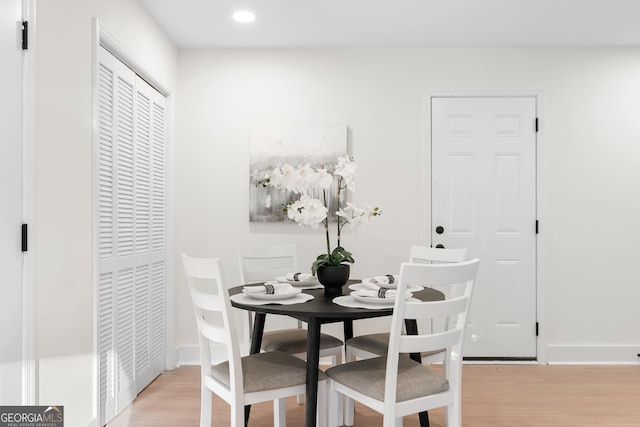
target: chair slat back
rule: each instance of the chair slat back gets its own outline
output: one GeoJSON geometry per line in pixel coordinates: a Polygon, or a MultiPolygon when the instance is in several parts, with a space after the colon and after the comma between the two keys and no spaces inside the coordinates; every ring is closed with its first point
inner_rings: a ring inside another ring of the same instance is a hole
{"type": "Polygon", "coordinates": [[[469,296],[462,296],[442,301],[435,301],[427,304],[420,302],[405,302],[405,312],[404,317],[407,319],[435,319],[444,318],[462,313],[467,309],[469,302],[469,296]]]}
{"type": "Polygon", "coordinates": [[[203,376],[208,376],[211,371],[211,354],[210,347],[211,343],[223,344],[226,348],[229,365],[231,386],[237,396],[244,394],[238,337],[235,322],[231,313],[231,306],[228,293],[223,281],[219,258],[192,258],[183,253],[182,260],[189,287],[199,335],[202,372],[203,376]],[[214,321],[214,317],[222,318],[221,324],[214,321]]]}
{"type": "Polygon", "coordinates": [[[461,336],[463,332],[461,329],[453,329],[443,332],[436,333],[429,335],[404,335],[400,337],[399,346],[399,353],[415,353],[437,351],[448,347],[451,348],[463,338],[461,336]]]}
{"type": "Polygon", "coordinates": [[[210,319],[213,313],[223,313],[225,310],[225,303],[222,295],[216,295],[203,292],[193,286],[191,289],[191,296],[195,311],[200,333],[209,340],[213,342],[225,344],[230,344],[226,328],[222,325],[212,323],[210,319]]]}
{"type": "Polygon", "coordinates": [[[225,330],[216,325],[205,320],[201,320],[199,333],[210,342],[221,343],[225,343],[227,339],[227,334],[225,330]]]}
{"type": "Polygon", "coordinates": [[[223,312],[225,305],[223,297],[220,295],[215,295],[200,291],[196,288],[194,286],[191,290],[192,301],[194,305],[195,305],[202,310],[209,311],[223,312]]]}
{"type": "MultiPolygon", "coordinates": [[[[268,281],[280,276],[284,276],[288,273],[294,273],[299,272],[298,268],[297,248],[295,244],[281,244],[279,245],[265,245],[261,246],[253,245],[242,245],[238,247],[238,252],[240,267],[241,282],[245,284],[268,281]]],[[[247,315],[248,322],[247,337],[249,340],[253,330],[253,314],[248,310],[247,315]]],[[[298,328],[302,327],[301,321],[298,321],[298,328]]]]}
{"type": "Polygon", "coordinates": [[[395,300],[387,357],[386,384],[391,386],[385,387],[385,401],[396,402],[397,367],[400,354],[408,352],[419,353],[445,349],[445,377],[457,389],[460,385],[462,344],[467,315],[473,291],[473,286],[479,265],[478,259],[456,263],[435,264],[401,263],[400,276],[397,290],[399,295],[406,293],[407,287],[412,284],[426,283],[436,285],[447,285],[464,284],[462,295],[451,299],[442,301],[408,302],[401,298],[395,300]],[[418,334],[409,336],[402,334],[404,322],[408,319],[437,319],[435,318],[456,319],[447,323],[447,330],[435,333],[430,330],[418,330],[418,334]]]}
{"type": "Polygon", "coordinates": [[[465,262],[446,264],[427,264],[405,263],[401,264],[400,282],[404,281],[408,285],[419,285],[427,283],[431,286],[453,285],[467,282],[475,279],[475,275],[477,268],[471,260],[465,262]],[[425,266],[430,268],[425,269],[425,266]]]}
{"type": "Polygon", "coordinates": [[[461,262],[466,260],[467,249],[462,248],[435,248],[424,246],[412,245],[410,249],[409,262],[412,263],[446,263],[461,262]]]}
{"type": "Polygon", "coordinates": [[[275,277],[297,272],[298,268],[297,247],[293,244],[284,244],[282,245],[256,246],[239,246],[238,251],[240,263],[241,280],[243,284],[255,282],[261,282],[274,279],[275,277]]]}
{"type": "MultiPolygon", "coordinates": [[[[436,248],[414,245],[410,248],[409,263],[431,264],[454,263],[465,261],[467,254],[467,250],[463,248],[436,248]]],[[[457,285],[448,285],[420,284],[422,286],[427,286],[438,289],[444,293],[447,298],[458,296],[461,292],[461,287],[457,285]]]]}

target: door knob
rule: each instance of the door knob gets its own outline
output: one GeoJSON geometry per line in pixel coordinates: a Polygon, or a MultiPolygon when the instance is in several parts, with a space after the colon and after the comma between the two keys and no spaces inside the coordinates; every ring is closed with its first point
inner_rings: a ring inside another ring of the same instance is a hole
{"type": "Polygon", "coordinates": [[[441,244],[437,244],[436,247],[437,248],[441,249],[445,248],[445,246],[441,244]]]}
{"type": "Polygon", "coordinates": [[[443,234],[444,230],[444,227],[442,226],[437,226],[435,230],[437,234],[443,234]]]}

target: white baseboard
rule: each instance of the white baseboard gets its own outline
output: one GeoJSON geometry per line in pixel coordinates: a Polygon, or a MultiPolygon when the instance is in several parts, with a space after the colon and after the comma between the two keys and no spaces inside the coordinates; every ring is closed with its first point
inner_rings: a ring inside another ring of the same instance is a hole
{"type": "Polygon", "coordinates": [[[177,348],[175,358],[176,363],[176,367],[198,365],[200,365],[200,354],[198,346],[183,346],[177,348]]]}
{"type": "MultiPolygon", "coordinates": [[[[199,346],[181,346],[176,349],[176,354],[175,358],[176,362],[176,367],[200,365],[200,353],[199,346]]],[[[226,360],[227,357],[224,349],[221,345],[220,347],[212,346],[211,350],[212,358],[211,364],[217,364],[226,360]]],[[[248,354],[248,349],[246,349],[241,345],[240,351],[242,355],[248,354]]]]}
{"type": "Polygon", "coordinates": [[[640,365],[640,345],[618,346],[581,346],[559,345],[549,345],[546,349],[547,362],[551,365],[640,365]]]}
{"type": "MultiPolygon", "coordinates": [[[[551,345],[546,347],[547,363],[550,365],[640,365],[640,346],[580,346],[558,345],[551,345]]],[[[200,355],[198,346],[181,346],[176,351],[176,356],[177,366],[200,365],[200,355]]],[[[214,364],[224,360],[225,356],[221,353],[221,349],[212,349],[212,355],[214,364]]],[[[241,350],[243,355],[249,352],[241,350]]]]}

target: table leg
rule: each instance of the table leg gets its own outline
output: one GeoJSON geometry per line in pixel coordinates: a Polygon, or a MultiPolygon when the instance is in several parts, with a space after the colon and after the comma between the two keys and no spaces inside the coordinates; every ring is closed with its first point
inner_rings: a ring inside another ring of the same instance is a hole
{"type": "MultiPolygon", "coordinates": [[[[418,331],[417,327],[417,323],[415,319],[405,319],[405,326],[407,334],[408,335],[417,335],[418,331]]],[[[411,353],[410,355],[411,359],[412,359],[420,363],[421,363],[421,355],[418,353],[411,353]]]]}
{"type": "MultiPolygon", "coordinates": [[[[417,323],[415,319],[405,319],[405,327],[408,335],[417,335],[418,331],[417,327],[417,323]]],[[[420,427],[429,427],[429,419],[427,410],[419,413],[420,427]]],[[[418,353],[413,353],[410,355],[411,359],[421,363],[421,355],[418,353]]]]}
{"type": "MultiPolygon", "coordinates": [[[[254,318],[254,322],[251,340],[250,354],[255,354],[260,352],[261,345],[265,322],[266,314],[256,312],[254,318]]],[[[251,405],[247,405],[245,408],[245,427],[247,427],[250,415],[251,405]]]]}
{"type": "Polygon", "coordinates": [[[260,352],[263,333],[265,324],[266,314],[262,313],[256,312],[254,318],[254,322],[252,334],[251,339],[250,354],[255,354],[260,352]]]}
{"type": "Polygon", "coordinates": [[[318,398],[318,377],[319,361],[320,339],[320,322],[314,318],[310,318],[308,322],[307,357],[306,386],[305,424],[305,427],[316,427],[317,402],[318,398]]]}
{"type": "Polygon", "coordinates": [[[344,336],[344,340],[345,342],[349,339],[353,338],[353,320],[344,320],[343,323],[344,336]]]}

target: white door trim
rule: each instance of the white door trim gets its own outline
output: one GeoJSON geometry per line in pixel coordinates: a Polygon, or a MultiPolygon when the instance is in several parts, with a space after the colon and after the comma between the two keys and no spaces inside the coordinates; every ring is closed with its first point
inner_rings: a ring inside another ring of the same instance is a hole
{"type": "Polygon", "coordinates": [[[518,89],[509,90],[493,89],[428,89],[424,95],[424,133],[422,178],[423,186],[421,190],[425,197],[423,204],[424,214],[424,221],[422,225],[423,240],[427,245],[431,245],[431,146],[432,142],[431,115],[431,99],[439,97],[534,97],[536,101],[537,116],[540,124],[536,139],[536,215],[541,227],[536,237],[536,313],[537,321],[540,326],[536,343],[538,364],[547,364],[546,340],[545,327],[546,323],[545,314],[545,273],[544,262],[547,245],[544,230],[545,219],[548,215],[548,205],[547,198],[548,190],[545,168],[548,163],[544,140],[546,124],[544,118],[544,103],[542,90],[518,89]]]}
{"type": "Polygon", "coordinates": [[[143,64],[140,63],[135,55],[126,48],[124,44],[119,41],[116,36],[103,25],[99,19],[94,18],[93,23],[97,38],[98,45],[102,46],[131,69],[164,96],[168,96],[170,93],[152,74],[147,71],[143,64]]]}
{"type": "Polygon", "coordinates": [[[22,381],[23,385],[22,396],[22,405],[38,405],[38,387],[39,381],[38,362],[36,358],[35,305],[35,247],[33,237],[35,228],[35,158],[36,100],[35,95],[36,59],[36,0],[22,0],[22,19],[29,22],[28,33],[28,49],[23,51],[22,64],[22,200],[22,224],[28,224],[28,251],[22,254],[22,381]]]}

